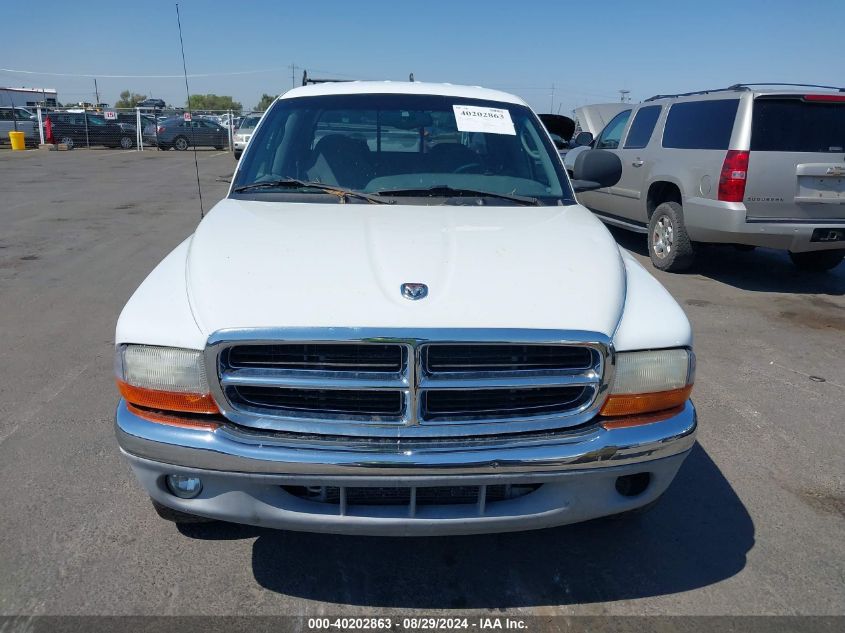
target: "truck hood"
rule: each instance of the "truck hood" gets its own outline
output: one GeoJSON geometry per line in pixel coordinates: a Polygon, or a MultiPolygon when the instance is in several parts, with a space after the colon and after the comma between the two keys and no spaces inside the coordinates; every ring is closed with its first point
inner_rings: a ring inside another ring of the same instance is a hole
{"type": "Polygon", "coordinates": [[[191,241],[186,268],[188,294],[194,318],[205,335],[224,328],[280,327],[415,327],[524,328],[586,330],[612,335],[620,319],[625,295],[625,268],[613,238],[598,220],[582,206],[529,207],[437,206],[287,203],[227,199],[219,203],[201,223],[191,241]],[[405,282],[424,283],[429,287],[428,297],[415,301],[403,298],[399,287],[405,282]]]}

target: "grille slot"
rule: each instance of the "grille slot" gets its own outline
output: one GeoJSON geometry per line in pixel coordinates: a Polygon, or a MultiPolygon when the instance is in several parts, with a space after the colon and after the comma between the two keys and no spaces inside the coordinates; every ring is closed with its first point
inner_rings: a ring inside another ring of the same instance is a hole
{"type": "Polygon", "coordinates": [[[417,507],[453,505],[474,505],[478,509],[474,512],[482,516],[489,504],[521,497],[534,492],[542,486],[539,482],[528,484],[512,484],[415,487],[373,487],[303,486],[281,486],[284,491],[303,500],[338,506],[340,514],[351,514],[349,506],[407,506],[409,516],[415,515],[417,507]]]}
{"type": "Polygon", "coordinates": [[[228,352],[227,364],[234,369],[243,368],[328,371],[347,372],[384,372],[397,373],[402,370],[403,360],[402,348],[398,345],[380,344],[324,344],[288,343],[265,345],[242,345],[231,348],[228,352]]]}
{"type": "Polygon", "coordinates": [[[584,399],[588,388],[579,387],[553,387],[514,389],[433,390],[426,391],[423,395],[422,405],[423,419],[436,420],[458,418],[481,418],[525,416],[566,412],[578,406],[584,399]]]}
{"type": "Polygon", "coordinates": [[[402,391],[396,391],[317,389],[304,389],[269,387],[242,386],[228,388],[227,394],[231,400],[247,406],[293,413],[298,412],[363,415],[393,417],[401,416],[404,409],[404,400],[402,391]]]}
{"type": "Polygon", "coordinates": [[[593,364],[593,356],[590,348],[571,346],[549,345],[517,345],[499,344],[495,345],[451,344],[433,344],[426,346],[423,361],[424,370],[430,373],[449,372],[511,372],[534,371],[553,371],[587,369],[593,364]]]}

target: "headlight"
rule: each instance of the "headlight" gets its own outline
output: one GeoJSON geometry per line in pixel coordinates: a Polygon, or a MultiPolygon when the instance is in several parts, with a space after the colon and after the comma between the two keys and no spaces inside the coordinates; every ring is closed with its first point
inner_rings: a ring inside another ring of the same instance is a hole
{"type": "Polygon", "coordinates": [[[692,351],[685,349],[668,349],[633,352],[622,352],[617,354],[615,373],[609,396],[601,409],[601,414],[605,416],[633,415],[665,410],[682,405],[689,398],[694,380],[695,366],[695,357],[692,351]]]}
{"type": "Polygon", "coordinates": [[[158,410],[200,413],[219,413],[218,409],[210,393],[202,352],[186,349],[140,345],[119,345],[116,350],[115,368],[118,386],[122,395],[129,403],[158,410]]]}

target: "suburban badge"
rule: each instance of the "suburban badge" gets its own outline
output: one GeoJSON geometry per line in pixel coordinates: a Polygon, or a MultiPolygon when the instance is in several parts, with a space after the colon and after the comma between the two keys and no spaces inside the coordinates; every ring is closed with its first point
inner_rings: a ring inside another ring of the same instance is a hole
{"type": "Polygon", "coordinates": [[[425,298],[428,293],[428,288],[426,284],[420,283],[403,283],[401,286],[401,292],[403,297],[410,300],[419,300],[425,298]]]}

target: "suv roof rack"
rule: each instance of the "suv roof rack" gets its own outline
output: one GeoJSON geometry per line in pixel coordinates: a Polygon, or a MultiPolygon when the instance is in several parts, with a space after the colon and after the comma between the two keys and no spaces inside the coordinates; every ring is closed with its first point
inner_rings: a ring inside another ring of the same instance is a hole
{"type": "Polygon", "coordinates": [[[752,87],[769,86],[795,87],[816,88],[827,89],[845,93],[845,88],[841,87],[811,84],[791,83],[764,82],[758,83],[738,83],[724,88],[696,91],[674,94],[657,94],[643,101],[647,102],[665,98],[672,98],[707,94],[728,91],[750,91],[752,87]]]}
{"type": "Polygon", "coordinates": [[[343,82],[356,81],[352,79],[328,79],[312,78],[307,75],[307,70],[303,70],[302,83],[301,85],[304,86],[312,84],[328,83],[337,82],[343,82]]]}

